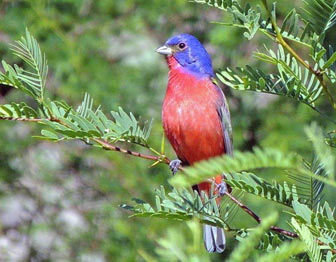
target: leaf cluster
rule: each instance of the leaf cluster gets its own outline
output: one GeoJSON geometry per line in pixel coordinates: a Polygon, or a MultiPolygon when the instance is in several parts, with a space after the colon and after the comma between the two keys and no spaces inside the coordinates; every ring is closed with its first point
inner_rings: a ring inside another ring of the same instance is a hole
{"type": "Polygon", "coordinates": [[[130,217],[153,217],[166,219],[181,220],[179,221],[189,220],[193,218],[197,218],[202,223],[220,227],[230,230],[229,225],[228,224],[233,217],[235,206],[227,201],[223,202],[220,210],[216,202],[216,195],[213,194],[214,190],[214,184],[213,182],[210,197],[202,191],[201,195],[196,191],[191,192],[185,189],[178,190],[174,188],[171,192],[167,193],[162,185],[159,189],[155,190],[155,206],[150,205],[150,204],[138,199],[133,199],[138,205],[132,206],[125,204],[121,205],[121,207],[129,210],[133,213],[130,217]]]}
{"type": "Polygon", "coordinates": [[[86,93],[80,106],[75,110],[64,101],[52,101],[44,96],[47,81],[48,67],[46,57],[42,52],[35,38],[26,29],[26,36],[12,46],[13,54],[19,57],[28,65],[31,70],[26,70],[16,65],[12,66],[2,61],[4,72],[0,72],[0,83],[11,86],[23,91],[34,99],[38,106],[38,110],[22,102],[9,104],[0,106],[0,116],[2,119],[17,120],[35,120],[44,124],[46,128],[41,131],[39,138],[54,141],[73,139],[80,139],[90,144],[90,139],[98,138],[108,142],[115,143],[119,141],[137,144],[148,148],[147,140],[149,139],[152,121],[147,125],[140,126],[138,121],[132,113],[127,114],[120,106],[118,111],[110,111],[110,118],[104,114],[100,106],[94,109],[93,104],[93,99],[86,93]]]}
{"type": "MultiPolygon", "coordinates": [[[[227,26],[243,28],[247,31],[243,34],[250,40],[255,36],[257,32],[261,32],[269,38],[279,43],[277,49],[265,47],[266,52],[256,51],[254,57],[260,61],[274,65],[277,73],[271,73],[265,72],[260,69],[256,69],[248,65],[244,67],[227,68],[217,74],[218,78],[226,85],[239,90],[250,90],[289,97],[306,104],[316,109],[315,103],[321,96],[323,92],[329,93],[327,85],[324,78],[328,78],[331,83],[335,83],[335,67],[336,55],[331,46],[328,51],[323,45],[326,33],[336,24],[336,20],[335,5],[334,1],[324,0],[318,0],[304,1],[304,7],[299,14],[294,8],[287,14],[280,27],[276,23],[277,19],[276,10],[276,3],[275,1],[269,11],[267,1],[261,1],[268,11],[269,17],[264,17],[260,5],[255,7],[248,3],[244,7],[237,0],[198,0],[194,2],[210,5],[221,9],[232,15],[232,23],[218,23],[227,26]],[[293,43],[302,47],[309,51],[309,62],[308,57],[303,59],[290,47],[288,43],[293,43]]],[[[335,106],[332,97],[328,94],[333,107],[335,106]]]]}

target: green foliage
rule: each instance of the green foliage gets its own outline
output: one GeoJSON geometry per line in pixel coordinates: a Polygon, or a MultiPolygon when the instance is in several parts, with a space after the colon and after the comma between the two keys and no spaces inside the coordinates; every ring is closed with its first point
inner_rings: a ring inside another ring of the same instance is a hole
{"type": "Polygon", "coordinates": [[[309,47],[311,43],[312,39],[308,37],[310,30],[310,24],[306,24],[303,30],[300,26],[299,22],[301,18],[299,14],[296,11],[296,9],[292,9],[286,16],[282,23],[280,30],[281,35],[285,38],[296,42],[309,47]]]}
{"type": "MultiPolygon", "coordinates": [[[[323,88],[320,82],[314,74],[312,74],[308,68],[302,69],[297,60],[292,56],[284,51],[283,47],[280,44],[276,53],[272,49],[267,49],[268,54],[260,52],[255,53],[256,58],[262,61],[276,66],[278,70],[279,74],[267,74],[259,69],[255,69],[249,66],[245,68],[238,68],[234,70],[228,68],[217,75],[220,80],[225,84],[233,88],[240,90],[249,90],[285,96],[293,98],[310,106],[315,109],[315,101],[320,97],[323,88]]],[[[317,66],[314,67],[316,70],[317,66]]]]}
{"type": "Polygon", "coordinates": [[[336,223],[334,215],[334,209],[331,209],[328,203],[326,201],[323,205],[319,205],[316,209],[316,211],[313,211],[307,207],[307,206],[296,201],[293,201],[293,207],[295,212],[295,216],[293,217],[291,223],[293,227],[301,237],[303,239],[307,239],[306,245],[309,249],[311,253],[310,257],[318,257],[322,256],[320,249],[326,251],[335,249],[336,245],[336,223]],[[324,243],[323,248],[318,246],[317,239],[323,243],[324,243]]]}
{"type": "Polygon", "coordinates": [[[25,70],[15,64],[14,67],[8,65],[5,61],[1,61],[5,72],[0,74],[0,83],[14,87],[20,89],[26,93],[31,96],[39,102],[43,102],[44,91],[46,87],[47,76],[48,72],[48,66],[47,62],[46,57],[41,51],[40,47],[35,38],[30,35],[28,29],[26,29],[26,38],[22,37],[20,41],[16,41],[16,45],[12,45],[13,54],[17,56],[23,60],[32,70],[31,71],[25,70]]]}
{"type": "MultiPolygon", "coordinates": [[[[195,0],[194,2],[213,6],[225,11],[232,15],[233,21],[232,23],[218,23],[227,26],[237,27],[246,29],[248,31],[244,35],[250,40],[254,37],[258,30],[269,37],[276,36],[276,31],[270,20],[263,18],[262,10],[258,5],[254,7],[248,2],[244,7],[239,1],[235,0],[195,0]]],[[[310,23],[302,19],[300,14],[297,13],[296,9],[292,9],[285,17],[279,30],[283,38],[295,42],[304,46],[312,48],[314,43],[311,36],[314,32],[310,23]],[[304,23],[304,27],[300,26],[300,22],[304,23]]],[[[276,2],[274,1],[271,12],[273,17],[276,21],[276,2]]]]}
{"type": "Polygon", "coordinates": [[[215,198],[210,196],[210,198],[203,192],[202,196],[203,202],[197,191],[191,193],[185,189],[180,192],[175,189],[167,195],[163,187],[159,190],[155,190],[155,209],[149,204],[138,199],[133,199],[139,204],[133,207],[125,204],[121,206],[133,212],[132,217],[154,217],[178,220],[189,220],[195,217],[202,223],[209,224],[220,227],[228,228],[226,222],[228,219],[228,214],[224,212],[230,211],[230,205],[228,205],[222,209],[222,215],[216,203],[215,198]]]}
{"type": "Polygon", "coordinates": [[[291,206],[293,199],[298,200],[299,196],[295,185],[288,185],[285,181],[282,186],[280,183],[275,182],[275,181],[271,184],[259,177],[251,173],[241,172],[243,173],[234,173],[225,175],[225,179],[226,183],[236,190],[255,195],[269,200],[283,204],[287,206],[291,206]]]}
{"type": "Polygon", "coordinates": [[[237,68],[234,70],[228,68],[217,75],[220,80],[225,84],[235,89],[242,90],[249,90],[285,96],[293,98],[314,108],[315,106],[315,102],[321,95],[322,88],[315,75],[312,75],[310,71],[306,68],[303,74],[301,68],[296,60],[288,54],[285,54],[284,49],[279,45],[276,55],[272,50],[267,50],[269,54],[265,54],[260,52],[255,53],[255,57],[262,61],[272,64],[277,66],[279,74],[267,74],[258,69],[255,69],[249,66],[245,68],[237,68]]]}
{"type": "Polygon", "coordinates": [[[38,117],[38,113],[31,107],[26,104],[27,103],[22,102],[18,104],[13,102],[11,104],[1,105],[0,106],[0,117],[7,118],[16,118],[29,119],[33,119],[38,117]]]}
{"type": "Polygon", "coordinates": [[[335,157],[332,153],[332,151],[330,147],[325,144],[325,142],[323,134],[322,129],[315,124],[317,123],[312,123],[310,127],[306,127],[305,130],[307,136],[310,141],[312,142],[316,156],[318,160],[322,165],[323,168],[325,168],[326,172],[329,176],[335,176],[335,157]]]}
{"type": "MultiPolygon", "coordinates": [[[[309,105],[314,106],[314,102],[318,99],[322,91],[322,87],[316,76],[310,72],[308,68],[303,69],[303,73],[298,61],[289,53],[286,53],[280,44],[276,53],[271,50],[272,49],[267,50],[268,54],[257,52],[255,53],[255,57],[260,60],[277,66],[279,74],[277,79],[280,79],[285,90],[282,92],[286,92],[287,95],[296,98],[300,101],[301,100],[309,105]]],[[[311,66],[316,70],[317,66],[311,66]]],[[[279,92],[281,95],[281,91],[279,92]]]]}
{"type": "Polygon", "coordinates": [[[298,224],[296,220],[293,217],[291,221],[293,227],[303,241],[305,242],[310,259],[317,262],[322,261],[322,254],[318,245],[317,240],[312,234],[308,228],[304,225],[302,225],[298,224]]]}
{"type": "Polygon", "coordinates": [[[336,5],[334,1],[330,0],[304,0],[304,6],[303,8],[305,12],[304,16],[305,18],[313,29],[315,33],[324,37],[326,32],[332,27],[336,24],[336,5]]]}
{"type": "MultiPolygon", "coordinates": [[[[144,200],[151,193],[154,177],[146,178],[142,175],[147,169],[138,170],[134,160],[131,165],[125,165],[126,159],[104,158],[103,164],[108,166],[108,175],[100,175],[97,182],[85,181],[84,187],[95,188],[87,194],[94,200],[105,198],[115,202],[104,205],[107,210],[102,216],[96,214],[95,209],[88,215],[93,235],[103,235],[102,240],[90,242],[90,246],[103,246],[114,259],[116,254],[129,252],[114,246],[114,242],[138,245],[139,240],[150,245],[145,248],[134,249],[145,261],[210,261],[211,257],[199,250],[202,243],[198,222],[219,226],[233,232],[240,243],[232,253],[226,253],[230,261],[307,261],[308,257],[313,261],[334,261],[336,226],[333,211],[327,202],[320,204],[325,183],[335,187],[335,156],[329,145],[336,145],[332,130],[327,140],[324,135],[325,131],[315,123],[303,129],[313,145],[313,161],[303,160],[311,152],[310,143],[305,143],[304,149],[297,153],[254,147],[254,152],[236,151],[233,156],[225,156],[198,163],[192,167],[184,167],[184,171],[169,180],[175,186],[189,186],[204,181],[212,181],[212,176],[225,173],[225,181],[232,188],[237,201],[241,201],[242,194],[248,194],[293,208],[288,221],[278,221],[283,225],[289,223],[298,235],[299,240],[275,230],[276,216],[263,219],[261,225],[255,228],[245,222],[237,229],[233,229],[235,214],[239,206],[227,196],[223,197],[222,206],[218,207],[213,193],[214,185],[210,196],[174,187],[167,195],[162,185],[155,193],[155,205],[135,198],[135,206],[121,205],[132,212],[132,217],[164,218],[163,222],[146,222],[157,226],[145,228],[142,222],[121,221],[119,211],[110,212],[110,206],[123,199],[120,195],[140,194],[144,200]],[[169,220],[186,221],[192,235],[192,241],[175,228],[169,228],[169,220]],[[140,232],[135,235],[130,223],[137,223],[140,232]],[[112,224],[109,229],[95,230],[101,225],[112,224]],[[164,225],[166,235],[158,237],[164,225]],[[270,177],[260,178],[264,170],[270,177]],[[156,250],[151,243],[158,243],[156,250]],[[114,178],[109,177],[112,168],[114,178]],[[103,216],[106,220],[97,222],[103,216]],[[268,183],[273,177],[277,180],[268,183]],[[128,239],[122,238],[128,234],[128,239]]],[[[245,67],[228,68],[217,75],[224,84],[234,89],[256,91],[294,99],[319,111],[318,107],[324,109],[326,97],[335,110],[332,88],[336,80],[335,66],[336,56],[332,47],[326,49],[324,40],[335,24],[335,1],[323,0],[305,1],[304,9],[292,9],[288,12],[279,14],[275,2],[270,10],[266,1],[260,1],[266,9],[266,15],[260,6],[235,0],[199,0],[195,2],[214,6],[230,14],[232,22],[216,23],[242,29],[247,40],[255,40],[251,45],[244,45],[241,50],[265,46],[266,52],[255,51],[254,56],[258,61],[257,66],[249,62],[245,67]],[[276,50],[267,46],[272,39],[278,44],[276,50]],[[256,37],[260,31],[268,40],[256,37]],[[281,26],[277,26],[278,20],[282,20],[281,26]],[[303,49],[296,53],[297,47],[303,49]],[[270,72],[269,64],[274,67],[270,72]]],[[[87,144],[132,154],[130,150],[118,148],[115,144],[120,141],[128,146],[141,146],[156,155],[148,157],[156,163],[168,163],[162,141],[160,153],[155,148],[160,144],[150,136],[152,122],[141,124],[138,118],[120,108],[105,115],[101,106],[96,107],[91,97],[86,92],[83,100],[77,110],[67,102],[46,98],[48,68],[47,61],[36,40],[27,30],[26,35],[12,47],[13,54],[21,60],[18,65],[2,62],[4,72],[0,72],[0,85],[14,87],[33,98],[37,107],[29,100],[25,102],[6,102],[0,106],[0,119],[40,122],[44,127],[39,138],[56,142],[66,140],[79,139],[87,144]],[[24,61],[29,69],[20,66],[24,61]]],[[[149,109],[145,101],[150,101],[155,115],[157,101],[151,100],[154,89],[138,91],[138,86],[147,86],[144,79],[142,84],[134,75],[147,75],[156,87],[158,81],[152,65],[148,71],[131,66],[132,59],[124,59],[125,54],[134,52],[127,50],[117,56],[113,55],[96,66],[95,62],[111,52],[100,47],[109,45],[107,25],[97,37],[96,30],[100,30],[100,20],[111,20],[109,16],[95,19],[92,25],[87,20],[86,9],[101,10],[118,10],[115,24],[119,25],[124,13],[114,6],[120,5],[131,13],[138,7],[133,1],[127,1],[128,7],[107,1],[80,6],[80,1],[73,5],[69,2],[70,7],[63,10],[79,10],[80,27],[68,32],[72,25],[71,18],[50,19],[43,13],[43,5],[31,3],[41,22],[48,20],[46,27],[36,31],[44,36],[49,29],[67,45],[61,56],[63,67],[56,64],[51,78],[57,78],[56,84],[81,88],[85,85],[95,91],[95,97],[103,96],[109,105],[117,97],[130,97],[131,104],[126,107],[135,107],[132,101],[141,101],[136,116],[144,108],[149,109]],[[117,80],[120,74],[126,75],[128,89],[124,88],[115,95],[107,87],[111,85],[124,86],[117,80]],[[85,39],[84,47],[76,50],[75,39],[82,31],[85,39]],[[73,70],[77,73],[77,77],[63,77],[73,70]],[[64,69],[64,61],[73,65],[64,69]],[[104,86],[104,92],[99,93],[99,86],[104,86]],[[102,37],[106,43],[97,42],[102,37]]],[[[238,133],[242,127],[236,128],[239,138],[251,136],[256,140],[253,145],[262,143],[263,135],[256,123],[266,124],[271,118],[275,123],[280,112],[268,112],[272,105],[264,109],[265,120],[254,115],[258,106],[253,95],[249,104],[237,93],[233,111],[239,125],[249,125],[247,135],[238,133]]],[[[163,19],[144,8],[130,19],[139,31],[146,32],[163,19]],[[139,21],[139,12],[147,18],[139,21]]],[[[279,98],[289,117],[300,116],[300,105],[295,106],[279,98]]],[[[306,142],[300,124],[293,122],[285,128],[299,129],[295,133],[297,139],[306,142]]],[[[94,168],[90,169],[76,160],[66,172],[72,172],[73,166],[84,166],[81,172],[94,173],[94,168]]],[[[246,63],[242,54],[232,53],[233,60],[229,63],[246,63]]],[[[137,54],[149,48],[150,43],[156,43],[159,39],[151,39],[137,49],[137,54]]],[[[126,35],[119,38],[112,37],[113,50],[123,50],[124,43],[114,43],[126,35]]],[[[170,4],[162,4],[179,11],[182,1],[170,4]]],[[[287,141],[286,134],[281,134],[274,146],[287,141]]],[[[217,31],[213,35],[222,40],[228,41],[226,35],[217,31]]],[[[87,163],[98,162],[104,157],[98,154],[87,163]]],[[[264,211],[264,205],[257,205],[257,213],[264,211]]],[[[137,256],[132,251],[133,257],[125,260],[135,261],[137,256]]],[[[156,3],[150,3],[146,7],[155,9],[156,3]]],[[[58,3],[53,11],[57,10],[65,3],[58,3]]],[[[206,39],[208,31],[198,33],[206,39]]],[[[50,55],[53,56],[55,45],[53,41],[50,55]]],[[[69,89],[68,98],[77,92],[69,89]]],[[[25,188],[21,191],[33,194],[35,189],[30,191],[25,188]]],[[[47,8],[54,8],[53,3],[48,3],[47,8]]],[[[57,179],[47,172],[50,180],[57,179]]],[[[21,181],[14,186],[27,185],[21,181]]],[[[306,117],[304,121],[311,121],[313,117],[306,117]]],[[[244,148],[240,140],[238,148],[244,148]]],[[[244,42],[238,37],[236,43],[244,42]]],[[[138,41],[128,41],[135,45],[138,41]]],[[[322,123],[329,128],[331,124],[322,123]]],[[[23,98],[14,96],[19,101],[23,98]]],[[[136,152],[132,155],[142,156],[136,152]]],[[[9,164],[15,166],[16,161],[9,164]]]]}
{"type": "Polygon", "coordinates": [[[184,170],[184,174],[177,174],[175,177],[171,178],[171,183],[175,185],[184,186],[193,185],[210,178],[219,173],[238,172],[268,167],[277,168],[290,168],[299,166],[301,161],[297,155],[293,154],[288,154],[285,156],[279,151],[272,149],[255,149],[254,153],[248,152],[238,152],[236,151],[233,157],[224,155],[224,156],[213,158],[208,161],[204,161],[197,163],[192,167],[189,167],[184,170]]]}
{"type": "Polygon", "coordinates": [[[258,240],[262,237],[272,224],[274,224],[277,219],[278,215],[276,214],[272,214],[272,215],[264,220],[263,221],[259,227],[258,227],[251,233],[249,235],[245,240],[240,242],[240,244],[231,255],[229,261],[238,262],[246,261],[247,259],[251,257],[251,255],[255,249],[256,245],[258,244],[258,240]]]}
{"type": "Polygon", "coordinates": [[[128,114],[120,107],[118,112],[111,111],[111,115],[115,121],[110,120],[102,111],[100,107],[93,109],[93,99],[87,94],[86,94],[82,103],[76,111],[66,104],[64,103],[58,104],[54,102],[50,102],[51,114],[60,121],[56,122],[50,119],[42,122],[53,129],[54,135],[43,137],[46,139],[54,140],[75,139],[100,138],[113,143],[120,141],[131,143],[135,143],[147,147],[147,140],[149,136],[151,128],[151,122],[148,126],[140,127],[137,121],[132,113],[128,114]],[[57,133],[62,136],[58,138],[57,133]]]}
{"type": "Polygon", "coordinates": [[[256,250],[258,240],[267,237],[267,232],[272,224],[276,222],[277,218],[277,214],[273,214],[268,217],[264,219],[260,226],[259,226],[251,232],[249,233],[247,237],[240,240],[240,244],[238,246],[231,255],[229,261],[233,261],[237,262],[242,261],[253,261],[257,262],[276,261],[288,261],[288,259],[300,253],[304,250],[304,244],[300,241],[292,241],[291,243],[285,242],[280,245],[273,243],[274,247],[278,246],[276,250],[270,250],[268,253],[264,254],[261,253],[256,250]]]}
{"type": "Polygon", "coordinates": [[[152,257],[148,257],[148,255],[143,256],[146,262],[161,261],[187,262],[191,261],[196,262],[207,262],[211,261],[209,254],[203,249],[199,247],[203,245],[203,240],[201,237],[201,233],[202,229],[197,221],[192,220],[186,222],[186,227],[182,228],[177,226],[173,228],[169,228],[165,234],[166,236],[157,240],[159,246],[156,249],[156,253],[160,255],[160,260],[152,257]],[[187,246],[189,248],[183,248],[187,246]]]}
{"type": "Polygon", "coordinates": [[[33,90],[36,92],[37,97],[43,98],[44,91],[46,87],[47,76],[48,72],[48,68],[47,61],[45,55],[41,51],[39,45],[34,37],[32,37],[26,28],[26,38],[22,37],[20,41],[16,41],[16,45],[13,45],[12,48],[13,54],[17,56],[27,63],[34,71],[26,71],[17,67],[16,70],[17,74],[17,78],[23,82],[33,90]]]}
{"type": "Polygon", "coordinates": [[[280,246],[275,252],[267,253],[259,257],[256,261],[260,262],[275,261],[289,261],[290,258],[304,251],[304,246],[302,242],[300,241],[295,240],[290,243],[285,243],[280,246]]]}
{"type": "MultiPolygon", "coordinates": [[[[310,178],[298,176],[294,172],[289,172],[289,177],[295,184],[298,188],[299,194],[301,197],[300,201],[306,204],[312,208],[316,206],[320,202],[322,198],[321,194],[322,194],[324,187],[324,183],[320,180],[313,178],[315,177],[310,177],[310,178]]],[[[305,161],[305,165],[308,170],[309,168],[313,174],[322,178],[326,178],[327,174],[325,170],[321,164],[315,156],[311,164],[305,161]]]]}
{"type": "MultiPolygon", "coordinates": [[[[46,111],[42,110],[39,115],[41,122],[51,129],[49,130],[42,130],[42,138],[55,141],[70,139],[80,139],[85,140],[91,138],[98,138],[115,143],[119,141],[138,144],[147,147],[147,140],[150,134],[151,126],[151,121],[148,126],[140,127],[137,120],[132,113],[127,114],[120,106],[118,112],[111,111],[111,115],[115,121],[110,120],[102,111],[100,107],[93,109],[93,99],[86,93],[83,101],[76,111],[65,102],[44,100],[43,95],[45,88],[48,68],[45,56],[42,53],[36,39],[31,36],[28,30],[26,30],[26,38],[16,42],[18,44],[13,47],[13,52],[35,70],[34,72],[27,71],[15,66],[15,70],[5,62],[3,62],[5,74],[2,74],[3,82],[17,88],[29,93],[40,104],[42,109],[46,108],[46,111]],[[44,115],[50,116],[44,119],[44,115]]],[[[12,103],[11,105],[1,105],[1,116],[12,118],[38,118],[38,114],[34,110],[23,103],[19,104],[12,103]]]]}
{"type": "Polygon", "coordinates": [[[242,171],[253,170],[263,168],[274,168],[292,170],[299,174],[311,177],[331,184],[335,184],[335,182],[331,180],[327,180],[320,176],[316,176],[308,169],[303,164],[302,157],[294,153],[287,153],[287,154],[275,149],[261,149],[255,148],[253,152],[240,152],[236,151],[233,157],[224,155],[219,157],[213,158],[207,161],[202,161],[195,164],[194,166],[186,168],[182,174],[178,175],[171,179],[171,184],[178,186],[189,186],[208,179],[219,173],[242,172],[242,171]]]}
{"type": "MultiPolygon", "coordinates": [[[[268,54],[256,52],[255,57],[263,62],[270,63],[276,66],[278,73],[269,74],[259,69],[255,69],[250,66],[242,67],[238,67],[234,70],[229,68],[217,75],[220,80],[225,84],[233,88],[241,90],[250,90],[274,94],[293,98],[310,106],[315,108],[315,101],[321,96],[322,90],[327,91],[325,85],[320,76],[322,69],[334,83],[335,79],[335,72],[329,68],[335,61],[336,57],[331,52],[330,57],[325,56],[326,50],[322,45],[323,37],[326,31],[336,24],[335,14],[335,6],[329,1],[320,0],[306,1],[306,12],[312,20],[302,19],[295,9],[291,10],[286,16],[281,27],[275,26],[276,20],[276,3],[274,2],[271,10],[269,10],[270,19],[263,19],[259,5],[255,8],[248,4],[243,8],[238,1],[218,1],[204,0],[195,2],[212,5],[233,15],[233,23],[223,23],[227,26],[240,27],[247,29],[246,35],[249,41],[259,30],[268,36],[278,38],[280,44],[276,53],[269,48],[266,48],[268,54]],[[312,66],[301,58],[298,62],[296,53],[288,45],[283,39],[290,40],[310,48],[312,57],[316,63],[312,66]],[[304,27],[300,27],[300,23],[304,23],[304,27]],[[317,16],[311,15],[318,12],[317,16]],[[288,53],[283,49],[286,48],[288,53]]],[[[267,8],[267,1],[262,1],[265,7],[267,8]]]]}

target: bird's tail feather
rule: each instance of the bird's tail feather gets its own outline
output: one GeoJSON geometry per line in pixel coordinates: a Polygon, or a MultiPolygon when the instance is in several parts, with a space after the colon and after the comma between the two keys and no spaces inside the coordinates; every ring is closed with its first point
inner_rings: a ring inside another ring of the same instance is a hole
{"type": "Polygon", "coordinates": [[[204,243],[205,247],[208,252],[213,252],[222,253],[225,249],[226,245],[226,241],[224,231],[222,228],[219,228],[214,226],[208,225],[204,225],[203,228],[203,235],[204,243]]]}

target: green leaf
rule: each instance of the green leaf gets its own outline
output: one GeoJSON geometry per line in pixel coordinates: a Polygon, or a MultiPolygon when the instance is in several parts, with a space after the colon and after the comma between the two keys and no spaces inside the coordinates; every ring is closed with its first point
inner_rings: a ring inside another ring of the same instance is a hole
{"type": "Polygon", "coordinates": [[[16,78],[23,83],[27,85],[30,92],[34,94],[34,97],[39,97],[43,98],[46,85],[48,71],[48,67],[46,58],[44,54],[42,53],[38,43],[34,37],[29,33],[28,29],[26,29],[26,36],[21,38],[21,40],[14,42],[17,44],[12,45],[12,49],[13,53],[27,63],[31,67],[32,71],[28,71],[24,70],[17,66],[15,66],[15,75],[12,71],[12,77],[16,78]]]}
{"type": "Polygon", "coordinates": [[[286,205],[291,207],[293,199],[298,199],[299,196],[294,185],[289,186],[285,181],[283,185],[275,182],[271,184],[261,178],[258,177],[251,173],[242,172],[242,173],[225,174],[225,179],[226,183],[230,185],[234,189],[238,191],[245,192],[251,194],[276,202],[286,205]]]}
{"type": "MultiPolygon", "coordinates": [[[[312,210],[307,206],[296,201],[293,201],[293,207],[295,212],[292,219],[295,219],[296,222],[301,225],[302,230],[303,226],[313,234],[313,238],[314,242],[320,241],[324,245],[319,248],[331,251],[335,249],[336,243],[336,222],[334,216],[334,209],[332,210],[327,202],[324,203],[324,205],[318,205],[315,211],[312,210]]],[[[313,250],[314,243],[306,242],[307,247],[313,250]]],[[[316,252],[316,250],[311,252],[310,256],[312,257],[316,252]]],[[[298,228],[296,231],[300,231],[298,228]]],[[[301,234],[298,232],[299,236],[301,234]]],[[[307,239],[309,240],[309,236],[307,239]]]]}
{"type": "Polygon", "coordinates": [[[323,67],[324,70],[330,67],[336,60],[336,52],[334,52],[331,56],[325,63],[323,67]]]}
{"type": "Polygon", "coordinates": [[[300,254],[301,253],[305,250],[305,246],[303,242],[301,241],[295,240],[290,243],[285,243],[280,246],[279,247],[275,252],[269,252],[263,255],[258,258],[257,262],[264,262],[277,261],[275,262],[290,261],[287,259],[289,259],[294,255],[300,254]]]}
{"type": "Polygon", "coordinates": [[[302,157],[294,153],[284,153],[275,149],[263,149],[255,148],[253,152],[240,152],[236,151],[233,157],[225,155],[213,158],[206,161],[202,161],[197,163],[191,167],[186,167],[184,171],[170,179],[171,184],[175,186],[192,186],[208,179],[210,179],[216,175],[223,173],[235,173],[262,168],[277,168],[287,170],[292,170],[304,176],[310,176],[336,186],[335,181],[327,181],[320,177],[315,175],[303,165],[302,157]]]}
{"type": "Polygon", "coordinates": [[[53,140],[58,140],[59,138],[54,132],[47,130],[43,129],[42,128],[41,133],[44,139],[53,140]]]}
{"type": "Polygon", "coordinates": [[[335,177],[335,157],[332,152],[331,149],[325,142],[324,136],[322,130],[316,123],[312,123],[310,127],[305,127],[305,132],[308,138],[312,143],[314,148],[314,150],[319,161],[323,166],[325,169],[329,177],[330,178],[334,179],[335,177]]]}
{"type": "Polygon", "coordinates": [[[310,223],[310,220],[312,215],[312,211],[306,205],[302,204],[297,201],[293,201],[293,208],[296,214],[302,218],[307,222],[310,223]]]}
{"type": "Polygon", "coordinates": [[[282,46],[280,44],[276,53],[272,49],[267,49],[268,54],[260,52],[255,52],[255,57],[260,60],[277,66],[278,74],[268,74],[259,69],[257,69],[247,66],[244,68],[239,67],[234,70],[228,68],[217,75],[220,81],[232,88],[240,90],[249,90],[284,96],[295,99],[310,106],[315,110],[315,102],[321,95],[323,89],[318,79],[307,68],[301,68],[296,59],[284,51],[282,46]]]}
{"type": "MultiPolygon", "coordinates": [[[[325,184],[321,181],[313,177],[303,176],[298,173],[292,172],[288,172],[288,177],[289,175],[290,180],[294,182],[297,190],[300,197],[300,202],[307,204],[311,208],[315,207],[320,202],[322,198],[322,194],[325,184]]],[[[308,169],[317,176],[321,176],[323,178],[327,177],[325,170],[314,156],[312,163],[309,163],[306,161],[303,162],[307,169],[308,169]]]]}
{"type": "MultiPolygon", "coordinates": [[[[218,1],[214,0],[193,0],[193,2],[210,5],[220,9],[232,15],[233,19],[232,23],[213,22],[221,25],[242,28],[247,30],[244,34],[244,36],[251,40],[258,30],[271,38],[276,36],[276,32],[273,27],[269,19],[266,20],[262,18],[262,13],[259,6],[255,8],[248,3],[243,8],[239,1],[232,0],[222,0],[218,1]]],[[[294,42],[309,48],[313,49],[313,42],[311,37],[309,37],[312,33],[312,26],[308,23],[303,27],[298,26],[303,23],[301,16],[297,14],[295,9],[292,9],[287,15],[281,27],[280,32],[283,38],[294,42]]],[[[275,2],[272,7],[272,16],[276,18],[275,9],[275,2]]]]}
{"type": "Polygon", "coordinates": [[[12,102],[11,104],[1,105],[0,106],[0,116],[7,117],[9,117],[15,120],[19,118],[22,119],[30,119],[37,118],[38,116],[37,112],[31,107],[29,107],[26,103],[22,102],[19,104],[12,102]]]}
{"type": "Polygon", "coordinates": [[[311,260],[311,261],[318,262],[322,261],[322,254],[316,239],[310,231],[308,227],[303,224],[301,224],[294,218],[291,219],[291,224],[293,228],[297,233],[300,237],[301,240],[305,243],[306,247],[306,249],[311,260]]]}
{"type": "MultiPolygon", "coordinates": [[[[202,195],[203,202],[197,191],[192,192],[192,193],[184,189],[179,191],[175,189],[167,195],[162,185],[160,189],[155,191],[155,207],[141,200],[136,200],[137,205],[133,206],[127,205],[125,204],[120,206],[133,212],[132,217],[153,217],[176,220],[189,220],[194,217],[198,219],[201,223],[208,224],[224,228],[228,228],[228,220],[232,216],[228,213],[233,211],[229,206],[223,203],[221,207],[225,214],[221,214],[214,198],[210,198],[205,194],[202,195]]],[[[232,207],[232,202],[230,204],[232,207]]]]}
{"type": "Polygon", "coordinates": [[[304,17],[308,22],[316,33],[319,35],[323,35],[332,27],[336,24],[336,5],[335,1],[331,0],[304,0],[304,5],[303,9],[304,11],[304,17]]]}
{"type": "Polygon", "coordinates": [[[259,241],[265,233],[269,229],[271,225],[275,223],[278,217],[278,213],[273,213],[268,217],[262,220],[262,223],[255,229],[251,232],[247,238],[240,242],[239,246],[232,252],[228,261],[233,262],[243,262],[248,260],[251,256],[251,255],[255,250],[256,245],[260,242],[259,241]]]}

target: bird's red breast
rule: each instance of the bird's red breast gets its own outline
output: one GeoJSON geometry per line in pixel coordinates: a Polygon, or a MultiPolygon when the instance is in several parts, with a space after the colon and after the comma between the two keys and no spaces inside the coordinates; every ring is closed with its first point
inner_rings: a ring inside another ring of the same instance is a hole
{"type": "MultiPolygon", "coordinates": [[[[167,90],[163,105],[162,115],[164,131],[166,135],[177,155],[182,161],[191,165],[196,162],[220,155],[225,153],[225,149],[223,133],[220,118],[217,111],[221,98],[217,88],[208,76],[199,77],[186,71],[171,55],[167,59],[170,70],[167,90]]],[[[209,190],[210,184],[206,182],[199,185],[199,190],[209,190]]],[[[221,175],[215,178],[217,183],[221,183],[221,175]]]]}

